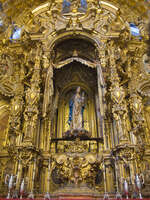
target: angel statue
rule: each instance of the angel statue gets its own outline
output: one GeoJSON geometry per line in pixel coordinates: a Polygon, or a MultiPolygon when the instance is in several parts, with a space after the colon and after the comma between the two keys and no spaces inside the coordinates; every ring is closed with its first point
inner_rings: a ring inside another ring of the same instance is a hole
{"type": "Polygon", "coordinates": [[[83,91],[80,95],[81,89],[79,86],[76,91],[76,93],[74,97],[70,100],[69,106],[70,110],[69,114],[69,118],[68,122],[73,130],[78,129],[78,130],[83,128],[84,124],[83,116],[84,108],[84,103],[85,97],[84,97],[85,95],[83,91]]]}

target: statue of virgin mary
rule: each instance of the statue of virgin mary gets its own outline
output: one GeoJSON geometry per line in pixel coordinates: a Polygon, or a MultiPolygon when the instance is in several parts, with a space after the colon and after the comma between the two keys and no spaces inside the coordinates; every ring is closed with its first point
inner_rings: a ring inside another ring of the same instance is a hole
{"type": "Polygon", "coordinates": [[[70,122],[71,127],[73,130],[76,129],[82,129],[84,124],[83,122],[83,118],[84,102],[84,91],[81,96],[81,93],[80,95],[81,89],[79,86],[76,91],[76,93],[72,102],[71,101],[71,106],[69,106],[73,108],[70,108],[71,112],[71,116],[68,116],[71,118],[69,119],[71,123],[70,122]]]}

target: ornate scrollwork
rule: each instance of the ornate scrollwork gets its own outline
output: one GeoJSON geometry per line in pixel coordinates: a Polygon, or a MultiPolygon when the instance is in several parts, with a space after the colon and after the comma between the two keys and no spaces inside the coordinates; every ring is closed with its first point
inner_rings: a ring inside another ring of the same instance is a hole
{"type": "MultiPolygon", "coordinates": [[[[52,169],[52,173],[53,181],[58,184],[64,183],[62,184],[68,183],[78,185],[85,183],[92,185],[95,185],[98,177],[98,173],[101,173],[100,168],[100,161],[97,160],[95,156],[95,155],[90,154],[92,155],[83,155],[86,157],[84,157],[81,155],[74,155],[73,157],[68,155],[69,156],[64,155],[60,155],[60,156],[54,158],[52,161],[56,163],[52,165],[55,167],[52,169]],[[55,175],[57,177],[54,177],[54,173],[55,175]]],[[[102,178],[98,179],[101,180],[101,179],[102,178]]]]}
{"type": "Polygon", "coordinates": [[[126,145],[121,145],[117,147],[117,149],[113,152],[117,153],[117,154],[120,158],[124,160],[125,163],[127,163],[127,162],[135,159],[135,150],[134,146],[130,145],[128,145],[124,144],[126,145]]]}
{"type": "Polygon", "coordinates": [[[18,156],[18,160],[20,160],[22,164],[22,165],[26,167],[28,165],[29,165],[30,162],[33,161],[36,156],[38,152],[36,152],[34,147],[30,146],[30,143],[29,146],[26,142],[20,149],[18,156]]]}
{"type": "Polygon", "coordinates": [[[76,139],[75,141],[69,142],[69,143],[65,145],[65,150],[66,152],[77,153],[88,152],[88,148],[89,148],[86,142],[84,141],[81,142],[80,139],[76,139]]]}

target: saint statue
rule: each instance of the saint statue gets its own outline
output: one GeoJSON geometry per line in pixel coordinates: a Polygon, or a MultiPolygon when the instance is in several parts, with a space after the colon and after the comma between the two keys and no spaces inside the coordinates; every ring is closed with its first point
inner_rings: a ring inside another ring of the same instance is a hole
{"type": "Polygon", "coordinates": [[[80,95],[81,89],[79,86],[76,91],[76,93],[73,99],[71,100],[69,105],[70,109],[69,120],[69,124],[70,124],[72,129],[74,130],[75,129],[82,129],[84,125],[83,116],[84,106],[84,102],[85,96],[84,98],[84,93],[83,91],[81,96],[81,93],[80,95]]]}

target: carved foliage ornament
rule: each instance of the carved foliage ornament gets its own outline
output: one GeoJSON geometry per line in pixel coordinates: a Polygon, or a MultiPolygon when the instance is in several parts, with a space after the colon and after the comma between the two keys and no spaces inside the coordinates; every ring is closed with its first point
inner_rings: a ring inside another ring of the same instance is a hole
{"type": "Polygon", "coordinates": [[[120,157],[128,161],[131,160],[135,159],[134,158],[134,148],[132,148],[128,146],[127,146],[124,148],[120,149],[119,153],[120,157]]]}
{"type": "Polygon", "coordinates": [[[11,104],[11,110],[9,119],[9,123],[10,127],[9,126],[9,131],[14,131],[16,135],[17,134],[20,132],[20,128],[21,122],[20,120],[22,113],[24,102],[22,96],[16,96],[12,99],[11,104]]]}
{"type": "Polygon", "coordinates": [[[137,114],[140,114],[141,113],[143,108],[142,103],[142,99],[139,95],[135,94],[132,94],[131,98],[130,99],[130,106],[131,110],[137,114]]]}
{"type": "Polygon", "coordinates": [[[141,146],[137,146],[139,147],[132,146],[128,144],[126,144],[124,145],[118,146],[116,150],[115,149],[114,154],[118,155],[119,156],[118,158],[122,159],[125,163],[132,160],[136,160],[137,158],[137,156],[141,159],[143,155],[144,151],[143,147],[141,146]]]}
{"type": "Polygon", "coordinates": [[[121,104],[125,96],[124,89],[123,88],[118,85],[120,84],[116,84],[115,86],[111,88],[111,95],[114,102],[114,103],[121,104]]]}
{"type": "Polygon", "coordinates": [[[38,14],[36,13],[36,9],[32,11],[35,16],[32,23],[31,24],[31,20],[27,27],[27,32],[35,33],[31,36],[33,38],[38,37],[34,34],[37,33],[38,35],[45,35],[46,38],[55,36],[56,33],[63,30],[71,30],[75,31],[80,30],[78,31],[84,30],[89,32],[89,31],[93,32],[94,35],[98,33],[98,35],[105,37],[118,37],[122,30],[126,29],[126,28],[119,14],[116,12],[117,8],[112,13],[112,8],[111,8],[107,10],[102,6],[101,7],[99,1],[88,1],[87,4],[87,12],[84,12],[80,11],[79,7],[80,5],[80,1],[71,1],[70,4],[70,8],[68,12],[63,12],[62,7],[62,2],[59,2],[53,1],[50,5],[48,10],[44,12],[40,12],[37,8],[38,14]]]}
{"type": "Polygon", "coordinates": [[[53,157],[52,170],[52,177],[53,181],[57,184],[68,183],[72,183],[76,185],[80,184],[81,183],[87,183],[91,185],[95,185],[96,178],[100,169],[100,162],[96,159],[95,155],[86,155],[86,154],[82,156],[81,154],[76,154],[73,156],[65,155],[63,154],[59,156],[54,158],[53,157]]]}
{"type": "Polygon", "coordinates": [[[82,141],[79,140],[81,139],[76,139],[76,141],[73,141],[65,145],[65,151],[68,152],[77,153],[88,152],[88,146],[86,142],[82,141]]]}
{"type": "Polygon", "coordinates": [[[144,129],[145,125],[144,121],[143,110],[142,99],[138,94],[134,93],[131,95],[130,102],[130,107],[132,111],[132,117],[133,127],[134,127],[132,131],[132,132],[136,135],[140,134],[143,138],[144,136],[144,129]]]}

